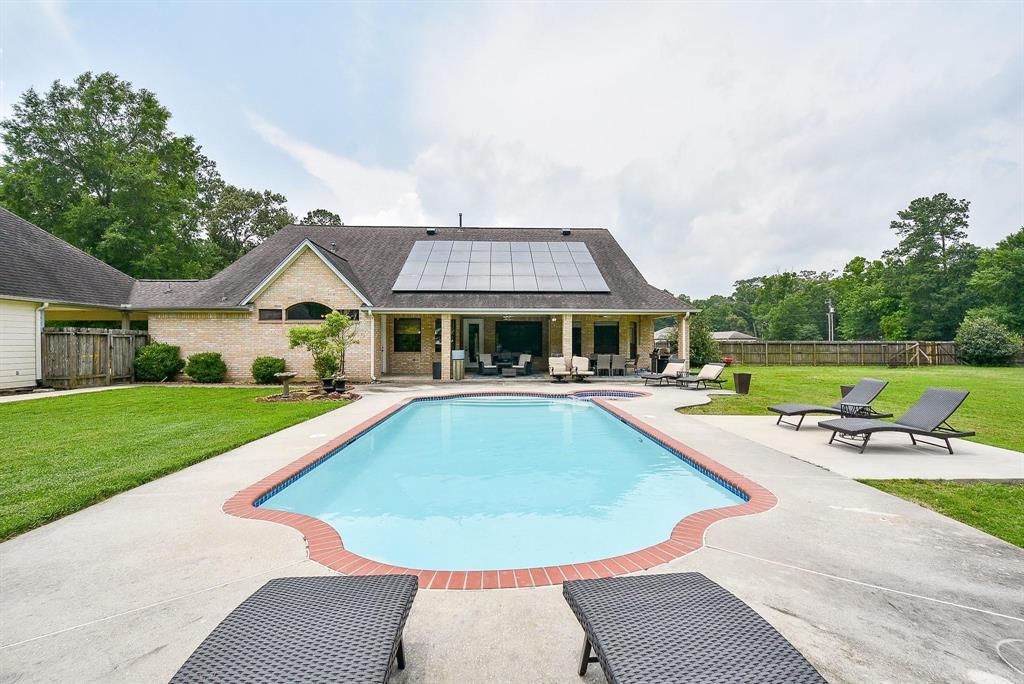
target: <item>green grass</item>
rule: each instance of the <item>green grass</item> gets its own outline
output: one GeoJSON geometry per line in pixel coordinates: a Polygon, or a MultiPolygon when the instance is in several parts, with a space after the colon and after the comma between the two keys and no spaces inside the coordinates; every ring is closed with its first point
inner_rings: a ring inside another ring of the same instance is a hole
{"type": "Polygon", "coordinates": [[[139,485],[300,422],[340,407],[342,402],[302,402],[256,403],[255,398],[272,393],[268,389],[169,387],[141,387],[0,404],[0,540],[7,539],[139,485]]]}
{"type": "Polygon", "coordinates": [[[862,480],[863,483],[913,502],[974,527],[1020,547],[1024,547],[1024,483],[1003,483],[935,481],[921,480],[862,480]]]}
{"type": "Polygon", "coordinates": [[[713,397],[710,404],[680,409],[686,414],[770,415],[766,406],[787,402],[832,404],[839,399],[839,384],[855,384],[860,377],[874,377],[891,382],[873,405],[879,410],[900,415],[929,387],[968,389],[972,393],[950,421],[957,428],[977,431],[976,441],[991,445],[1024,451],[1024,429],[1021,422],[1024,411],[1024,368],[984,368],[960,366],[910,368],[862,367],[821,367],[789,366],[767,367],[746,365],[727,368],[724,375],[729,379],[725,389],[733,389],[732,372],[739,371],[752,373],[751,393],[745,396],[731,395],[713,397]]]}

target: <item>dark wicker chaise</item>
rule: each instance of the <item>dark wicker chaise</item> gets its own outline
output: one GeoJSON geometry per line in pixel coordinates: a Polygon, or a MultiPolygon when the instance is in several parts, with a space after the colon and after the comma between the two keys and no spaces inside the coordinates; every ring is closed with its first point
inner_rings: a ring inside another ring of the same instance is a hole
{"type": "Polygon", "coordinates": [[[913,444],[919,443],[939,447],[944,445],[923,440],[919,437],[929,437],[943,440],[945,448],[953,455],[949,439],[975,436],[975,431],[958,431],[948,424],[948,420],[970,394],[966,391],[931,388],[903,415],[893,422],[864,418],[843,418],[820,421],[819,426],[833,431],[829,444],[835,441],[852,446],[859,446],[862,454],[874,432],[900,432],[908,434],[913,444]]]}
{"type": "Polygon", "coordinates": [[[228,683],[317,682],[386,683],[396,662],[399,669],[404,668],[402,635],[418,586],[417,577],[409,575],[322,577],[291,577],[269,581],[230,613],[197,648],[171,680],[172,684],[208,682],[228,683]]]}
{"type": "Polygon", "coordinates": [[[847,395],[830,407],[818,405],[804,404],[785,404],[769,406],[768,410],[779,414],[777,425],[781,424],[794,427],[799,430],[806,415],[814,413],[840,415],[864,418],[889,418],[893,414],[876,412],[869,406],[885,388],[889,382],[870,378],[862,378],[850,391],[847,395]],[[799,421],[795,423],[784,421],[782,417],[787,417],[799,414],[799,421]],[[843,405],[847,406],[845,415],[843,405]]]}
{"type": "Polygon", "coordinates": [[[610,684],[635,684],[654,682],[688,682],[706,684],[773,683],[798,684],[824,684],[825,680],[781,634],[738,598],[700,573],[689,572],[567,581],[563,583],[563,594],[584,630],[585,638],[579,674],[584,675],[590,662],[599,662],[610,684]]]}

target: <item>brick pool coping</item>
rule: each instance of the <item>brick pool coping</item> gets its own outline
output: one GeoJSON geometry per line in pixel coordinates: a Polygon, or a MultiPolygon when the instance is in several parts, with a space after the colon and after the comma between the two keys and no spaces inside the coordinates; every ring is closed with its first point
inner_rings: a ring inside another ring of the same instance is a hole
{"type": "Polygon", "coordinates": [[[222,510],[237,517],[262,520],[290,526],[304,535],[310,559],[345,575],[411,574],[418,576],[420,588],[433,589],[467,590],[534,587],[561,584],[564,580],[601,578],[642,571],[684,556],[702,546],[706,529],[718,520],[767,511],[776,505],[777,499],[769,490],[640,420],[598,395],[625,397],[651,396],[649,392],[593,389],[564,393],[525,391],[484,391],[410,397],[400,401],[348,430],[329,442],[239,492],[225,502],[222,510]],[[259,508],[258,504],[329,458],[335,452],[408,405],[414,402],[475,396],[584,397],[676,454],[710,477],[747,500],[741,504],[697,512],[682,519],[674,527],[668,539],[652,546],[618,556],[580,563],[542,567],[479,571],[422,570],[391,565],[360,556],[346,549],[339,533],[324,521],[303,514],[259,508]]]}

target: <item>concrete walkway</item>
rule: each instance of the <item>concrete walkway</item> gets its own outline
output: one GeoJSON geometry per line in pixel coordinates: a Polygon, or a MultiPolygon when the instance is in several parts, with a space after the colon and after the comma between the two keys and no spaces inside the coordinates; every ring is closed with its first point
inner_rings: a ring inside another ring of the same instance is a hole
{"type": "MultiPolygon", "coordinates": [[[[624,409],[771,489],[780,504],[766,513],[721,521],[708,530],[705,548],[653,571],[699,570],[734,592],[780,630],[831,682],[968,682],[990,684],[1024,681],[1020,658],[1024,627],[1024,551],[959,523],[712,424],[674,411],[683,401],[703,402],[702,393],[671,390],[619,403],[624,409]]],[[[406,395],[445,392],[435,386],[384,385],[367,389],[362,400],[131,491],[0,545],[0,682],[164,682],[221,618],[270,577],[328,572],[308,559],[302,537],[289,527],[224,515],[220,506],[231,495],[406,395]]],[[[581,631],[556,587],[532,589],[453,592],[420,590],[406,632],[407,668],[393,682],[574,682],[581,631]]],[[[594,666],[583,681],[603,682],[600,668],[594,666]]]]}

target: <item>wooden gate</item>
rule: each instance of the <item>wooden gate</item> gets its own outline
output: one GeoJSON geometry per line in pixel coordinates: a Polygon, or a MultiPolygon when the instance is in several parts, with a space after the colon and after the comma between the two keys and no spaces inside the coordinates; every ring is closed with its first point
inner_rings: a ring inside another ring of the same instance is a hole
{"type": "Polygon", "coordinates": [[[82,328],[47,328],[42,331],[42,366],[44,383],[59,389],[71,389],[79,387],[101,386],[124,382],[131,382],[134,378],[134,358],[136,350],[148,342],[148,333],[138,331],[82,328]]]}

